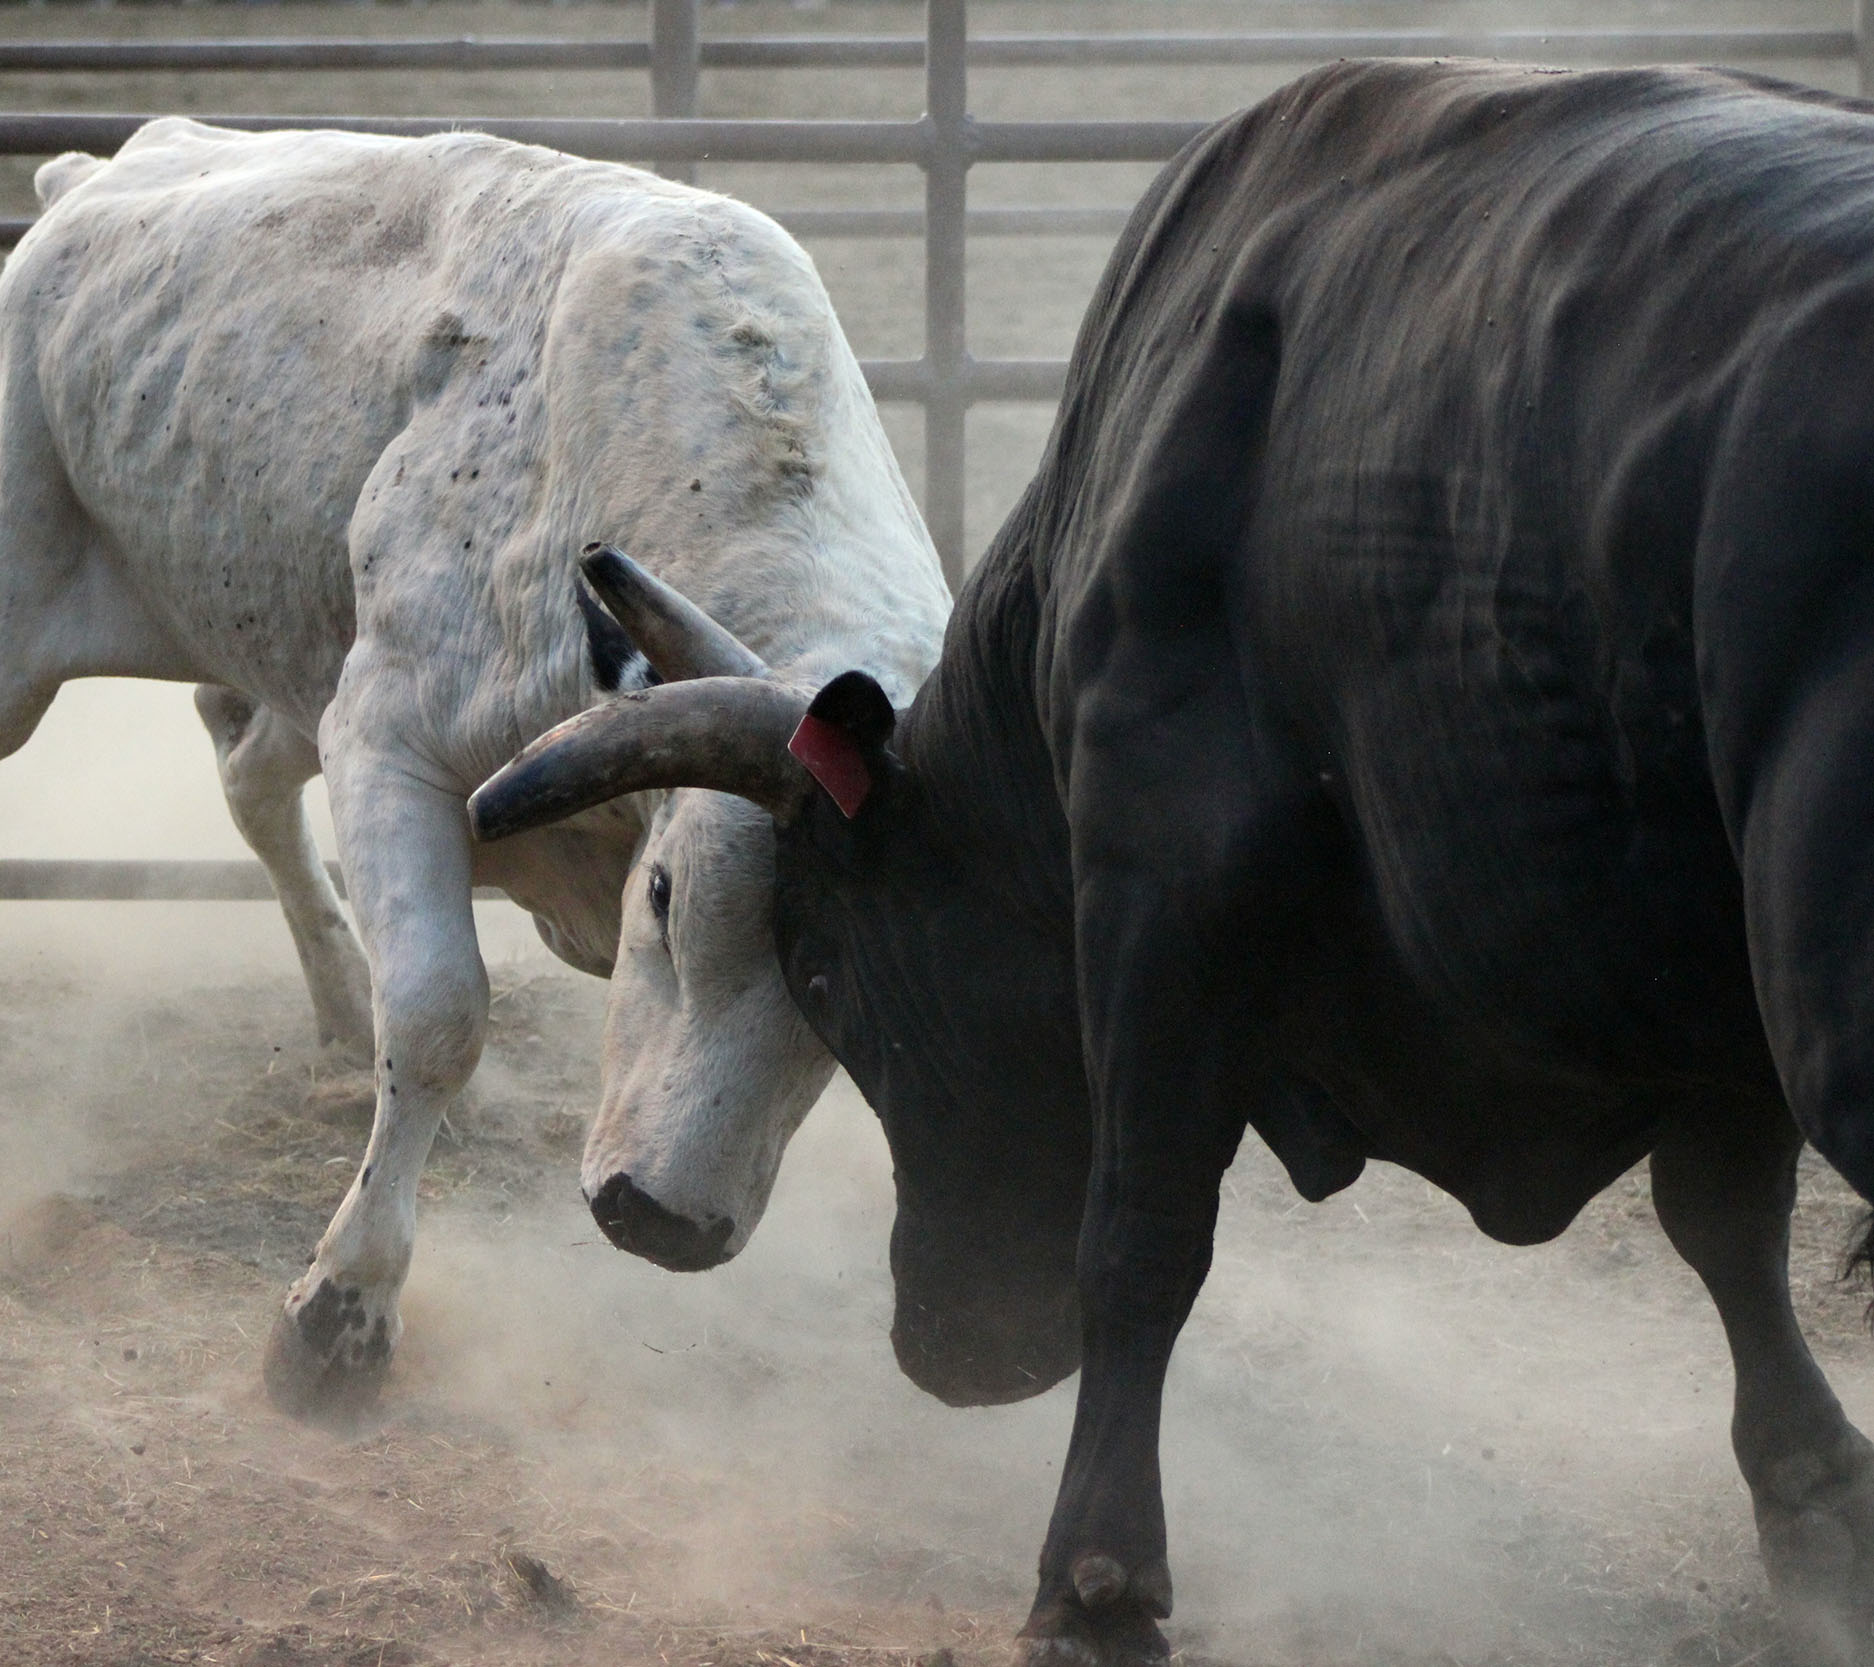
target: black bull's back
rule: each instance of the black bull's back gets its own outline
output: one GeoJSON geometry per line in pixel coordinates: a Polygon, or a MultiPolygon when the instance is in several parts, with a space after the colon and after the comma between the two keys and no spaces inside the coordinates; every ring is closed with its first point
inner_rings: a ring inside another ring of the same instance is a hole
{"type": "MultiPolygon", "coordinates": [[[[1142,206],[1084,326],[1057,440],[1018,528],[1054,604],[1044,713],[1059,770],[1071,780],[1086,672],[1130,629],[1123,606],[1088,626],[1114,569],[1136,568],[1131,606],[1224,615],[1210,676],[1243,680],[1249,713],[1332,806],[1343,840],[1315,842],[1305,922],[1284,944],[1282,1056],[1311,1094],[1330,1146],[1344,1117],[1366,1151],[1408,1163],[1454,1190],[1501,1237],[1546,1237],[1645,1147],[1675,1095],[1777,1088],[1757,1003],[1813,1009],[1812,985],[1850,974],[1858,945],[1777,939],[1809,972],[1765,964],[1764,898],[1746,914],[1753,780],[1769,760],[1810,744],[1790,726],[1808,671],[1763,663],[1815,620],[1857,606],[1868,549],[1830,523],[1798,581],[1788,572],[1798,522],[1830,511],[1792,471],[1821,465],[1789,435],[1821,411],[1838,431],[1874,406],[1844,314],[1874,295],[1874,113],[1799,90],[1723,73],[1641,71],[1582,76],[1468,66],[1362,65],[1323,71],[1197,141],[1142,206]],[[1769,526],[1747,535],[1735,505],[1748,498],[1769,526]]],[[[1852,891],[1874,866],[1874,821],[1849,817],[1808,838],[1806,880],[1852,891]]],[[[1874,1180],[1827,1094],[1797,1115],[1865,1192],[1874,1180]]],[[[1794,883],[1787,871],[1758,876],[1765,896],[1794,883]]],[[[1873,447],[1847,460],[1857,480],[1874,470],[1873,447]]]]}

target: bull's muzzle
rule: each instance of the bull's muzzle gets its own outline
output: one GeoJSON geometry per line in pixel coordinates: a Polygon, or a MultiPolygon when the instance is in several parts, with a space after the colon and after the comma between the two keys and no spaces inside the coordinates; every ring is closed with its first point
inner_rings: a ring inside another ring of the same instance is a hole
{"type": "Polygon", "coordinates": [[[726,1261],[731,1253],[727,1247],[735,1229],[732,1219],[719,1215],[700,1223],[664,1207],[635,1184],[627,1173],[614,1174],[588,1201],[597,1224],[614,1245],[674,1272],[704,1271],[726,1261]]]}

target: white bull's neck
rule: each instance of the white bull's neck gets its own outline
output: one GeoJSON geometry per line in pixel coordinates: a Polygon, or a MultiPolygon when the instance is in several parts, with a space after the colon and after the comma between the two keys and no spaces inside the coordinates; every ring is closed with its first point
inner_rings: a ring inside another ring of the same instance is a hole
{"type": "Polygon", "coordinates": [[[907,705],[938,655],[950,600],[936,555],[879,422],[861,371],[808,257],[764,216],[727,199],[673,187],[621,206],[603,227],[568,250],[554,298],[553,326],[541,344],[537,397],[522,377],[510,393],[542,440],[534,466],[545,479],[540,502],[504,505],[513,530],[496,548],[497,591],[542,599],[506,615],[512,634],[498,672],[516,702],[505,738],[523,741],[597,698],[571,587],[576,553],[593,539],[613,542],[708,611],[766,660],[797,680],[826,679],[855,666],[877,676],[897,703],[907,705]]]}

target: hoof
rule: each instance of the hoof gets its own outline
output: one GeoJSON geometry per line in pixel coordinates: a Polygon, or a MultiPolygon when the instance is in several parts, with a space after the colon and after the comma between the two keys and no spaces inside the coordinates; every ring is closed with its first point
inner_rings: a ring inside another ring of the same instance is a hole
{"type": "Polygon", "coordinates": [[[1857,1432],[1849,1431],[1833,1452],[1796,1454],[1778,1464],[1754,1500],[1764,1563],[1804,1667],[1874,1667],[1874,1447],[1857,1432]]]}
{"type": "Polygon", "coordinates": [[[1161,1667],[1170,1654],[1167,1641],[1154,1620],[1135,1605],[1121,1605],[1096,1616],[1070,1601],[1052,1605],[1032,1617],[1017,1638],[1015,1659],[1019,1667],[1161,1667]]]}
{"type": "Polygon", "coordinates": [[[1130,1573],[1116,1558],[1097,1552],[1079,1557],[1070,1568],[1071,1593],[1040,1600],[1016,1641],[1018,1667],[1158,1667],[1169,1655],[1168,1644],[1156,1621],[1171,1612],[1170,1573],[1161,1559],[1130,1573]]]}
{"type": "Polygon", "coordinates": [[[383,1314],[369,1320],[357,1287],[342,1288],[321,1277],[308,1296],[296,1289],[271,1331],[263,1362],[264,1382],[271,1401],[279,1410],[297,1419],[340,1429],[351,1429],[373,1406],[389,1366],[392,1347],[391,1321],[383,1314]]]}

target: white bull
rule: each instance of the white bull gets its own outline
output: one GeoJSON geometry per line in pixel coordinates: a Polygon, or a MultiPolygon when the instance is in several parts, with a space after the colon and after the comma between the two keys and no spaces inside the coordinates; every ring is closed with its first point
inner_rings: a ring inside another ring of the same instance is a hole
{"type": "MultiPolygon", "coordinates": [[[[470,906],[475,883],[506,889],[564,960],[611,979],[602,1104],[583,1163],[586,1194],[611,1237],[670,1266],[704,1267],[739,1250],[765,1205],[782,1148],[832,1068],[788,999],[771,944],[771,826],[741,801],[694,790],[624,799],[510,846],[471,845],[465,796],[528,739],[650,672],[643,659],[575,590],[581,546],[611,540],[707,607],[785,679],[809,687],[858,664],[904,704],[936,657],[949,600],[935,556],[812,262],[773,222],[746,206],[637,171],[462,133],[410,141],[307,131],[251,137],[172,118],[147,125],[109,162],[70,154],[39,171],[45,210],[0,279],[0,755],[23,744],[64,679],[101,674],[195,681],[236,822],[275,879],[325,1036],[375,1047],[376,1118],[362,1166],[273,1333],[266,1372],[276,1398],[297,1411],[341,1410],[374,1393],[398,1336],[397,1296],[412,1253],[416,1183],[441,1116],[478,1061],[489,999],[470,906]],[[362,955],[306,833],[300,789],[323,769],[362,955]]],[[[722,662],[692,661],[689,674],[745,669],[725,638],[722,662]]]]}

